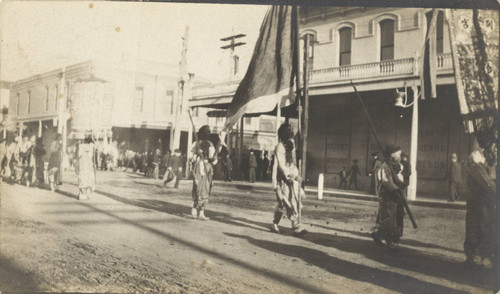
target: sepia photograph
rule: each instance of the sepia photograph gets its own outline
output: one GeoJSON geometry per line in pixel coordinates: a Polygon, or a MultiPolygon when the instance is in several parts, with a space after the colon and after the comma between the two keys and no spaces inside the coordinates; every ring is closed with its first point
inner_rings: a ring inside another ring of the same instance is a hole
{"type": "Polygon", "coordinates": [[[447,293],[500,293],[500,239],[497,185],[500,1],[369,1],[363,0],[267,1],[71,1],[3,0],[0,9],[0,294],[11,293],[388,293],[434,294],[447,293]]]}

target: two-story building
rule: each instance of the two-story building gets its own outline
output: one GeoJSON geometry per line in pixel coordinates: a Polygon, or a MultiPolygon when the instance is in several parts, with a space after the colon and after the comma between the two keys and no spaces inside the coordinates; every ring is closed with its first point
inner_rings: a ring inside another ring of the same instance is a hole
{"type": "MultiPolygon", "coordinates": [[[[104,142],[115,140],[131,150],[144,151],[158,148],[166,150],[171,148],[173,130],[179,111],[178,87],[179,73],[178,66],[143,60],[130,59],[124,56],[122,60],[111,65],[97,61],[87,61],[26,78],[13,83],[10,90],[10,113],[18,125],[18,130],[21,134],[42,136],[46,145],[50,143],[58,133],[64,133],[69,139],[81,137],[82,133],[92,134],[104,142]]],[[[178,124],[181,128],[181,149],[187,152],[188,124],[178,124]]]]}
{"type": "MultiPolygon", "coordinates": [[[[404,92],[407,87],[407,102],[413,101],[411,87],[420,85],[420,64],[424,41],[432,9],[412,8],[304,7],[300,7],[299,13],[301,37],[309,34],[314,41],[308,59],[309,103],[309,117],[306,180],[308,184],[317,184],[318,174],[324,174],[326,187],[338,188],[338,174],[342,167],[349,169],[355,159],[363,173],[360,179],[360,189],[368,191],[370,184],[369,174],[372,168],[371,154],[379,151],[365,115],[354,93],[351,81],[355,84],[369,110],[382,144],[398,144],[410,156],[412,142],[417,142],[416,151],[417,190],[419,194],[445,198],[447,186],[445,177],[451,153],[457,153],[460,160],[464,160],[471,149],[473,138],[465,133],[460,120],[447,24],[444,13],[440,12],[437,18],[436,36],[437,52],[437,98],[418,99],[417,110],[409,102],[406,108],[396,107],[394,97],[397,90],[404,92]],[[412,135],[412,123],[416,123],[418,118],[418,133],[415,127],[412,135]]],[[[225,84],[202,86],[194,92],[191,107],[227,108],[239,82],[230,82],[225,84]]]]}

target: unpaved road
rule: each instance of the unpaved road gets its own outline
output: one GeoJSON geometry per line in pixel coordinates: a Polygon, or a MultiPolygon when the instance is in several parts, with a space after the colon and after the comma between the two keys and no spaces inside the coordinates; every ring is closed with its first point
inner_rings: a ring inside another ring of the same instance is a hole
{"type": "Polygon", "coordinates": [[[391,252],[375,245],[367,234],[373,225],[377,204],[373,202],[335,198],[323,200],[306,199],[303,213],[309,233],[301,238],[291,237],[288,219],[281,222],[283,233],[279,235],[268,232],[274,206],[274,196],[269,193],[251,193],[216,186],[207,213],[211,220],[207,222],[189,219],[190,187],[188,182],[183,182],[179,190],[163,188],[159,182],[128,173],[98,173],[98,191],[91,200],[83,202],[75,199],[77,193],[76,180],[72,175],[65,178],[67,182],[58,193],[2,183],[0,190],[0,292],[46,291],[53,292],[183,293],[487,293],[492,281],[492,273],[467,270],[462,266],[465,211],[454,209],[412,207],[420,228],[414,231],[408,222],[399,252],[391,252]]]}

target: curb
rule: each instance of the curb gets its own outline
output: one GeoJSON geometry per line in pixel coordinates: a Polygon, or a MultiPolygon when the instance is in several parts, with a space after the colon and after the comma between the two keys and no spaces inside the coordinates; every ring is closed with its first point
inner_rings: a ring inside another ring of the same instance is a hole
{"type": "MultiPolygon", "coordinates": [[[[216,187],[231,188],[240,190],[260,192],[274,192],[274,190],[270,184],[258,184],[239,182],[234,182],[214,181],[216,187]]],[[[418,199],[420,200],[408,201],[409,205],[434,208],[441,208],[466,210],[466,202],[449,202],[430,199],[418,199]]],[[[366,201],[378,202],[378,198],[377,196],[361,193],[341,191],[327,191],[329,190],[323,192],[324,196],[347,199],[361,200],[366,201]]],[[[317,189],[308,187],[305,190],[310,199],[315,199],[317,193],[317,189]]]]}

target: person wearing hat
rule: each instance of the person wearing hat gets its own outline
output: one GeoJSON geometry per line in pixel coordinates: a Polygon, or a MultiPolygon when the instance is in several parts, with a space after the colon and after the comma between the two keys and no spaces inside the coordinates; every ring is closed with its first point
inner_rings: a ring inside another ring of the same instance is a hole
{"type": "Polygon", "coordinates": [[[390,162],[384,162],[378,171],[376,177],[376,187],[379,197],[379,209],[375,229],[372,233],[372,237],[377,244],[384,246],[383,239],[389,248],[396,249],[399,241],[403,233],[403,226],[404,208],[399,198],[400,190],[405,187],[401,173],[400,160],[401,162],[401,149],[399,146],[389,145],[386,149],[387,158],[389,158],[390,162]]]}
{"type": "Polygon", "coordinates": [[[193,205],[191,211],[192,218],[203,220],[209,220],[209,218],[205,216],[205,210],[211,190],[213,177],[213,166],[217,164],[217,156],[215,148],[213,144],[209,139],[211,132],[209,126],[205,125],[199,129],[197,141],[194,145],[191,151],[192,153],[192,164],[193,184],[192,195],[193,205]]]}

